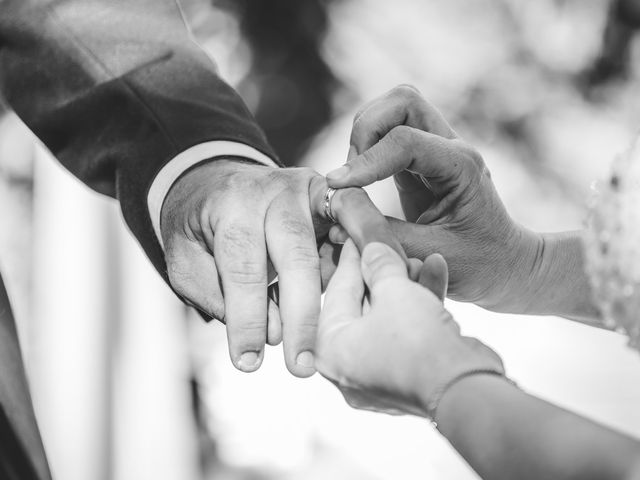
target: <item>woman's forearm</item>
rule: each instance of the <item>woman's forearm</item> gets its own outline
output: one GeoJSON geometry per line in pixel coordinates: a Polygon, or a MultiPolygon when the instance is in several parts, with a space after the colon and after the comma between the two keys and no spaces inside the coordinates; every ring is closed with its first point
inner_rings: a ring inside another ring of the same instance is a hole
{"type": "Polygon", "coordinates": [[[554,315],[561,316],[584,323],[600,326],[599,311],[594,302],[585,268],[584,245],[581,231],[548,234],[533,234],[535,241],[524,242],[527,246],[521,257],[527,260],[517,264],[518,272],[513,272],[505,290],[504,301],[489,308],[495,311],[535,315],[554,315]]]}
{"type": "Polygon", "coordinates": [[[631,479],[640,458],[640,443],[629,438],[527,394],[500,377],[488,375],[475,375],[462,380],[451,387],[445,394],[438,408],[436,417],[439,429],[455,448],[484,479],[502,479],[537,480],[545,478],[590,480],[631,479]]]}

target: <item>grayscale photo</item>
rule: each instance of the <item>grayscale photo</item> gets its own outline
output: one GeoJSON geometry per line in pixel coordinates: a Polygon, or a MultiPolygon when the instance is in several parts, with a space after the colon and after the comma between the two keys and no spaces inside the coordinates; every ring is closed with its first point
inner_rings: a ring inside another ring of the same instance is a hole
{"type": "Polygon", "coordinates": [[[640,0],[0,0],[0,480],[640,480],[640,0]]]}

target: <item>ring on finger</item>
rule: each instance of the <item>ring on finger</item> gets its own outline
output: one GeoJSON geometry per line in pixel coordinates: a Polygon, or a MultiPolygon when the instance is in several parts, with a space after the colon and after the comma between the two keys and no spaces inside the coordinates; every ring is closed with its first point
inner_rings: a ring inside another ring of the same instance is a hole
{"type": "Polygon", "coordinates": [[[329,187],[326,191],[324,195],[323,204],[323,209],[325,217],[333,223],[338,223],[333,213],[332,208],[332,199],[336,192],[336,189],[329,187]]]}

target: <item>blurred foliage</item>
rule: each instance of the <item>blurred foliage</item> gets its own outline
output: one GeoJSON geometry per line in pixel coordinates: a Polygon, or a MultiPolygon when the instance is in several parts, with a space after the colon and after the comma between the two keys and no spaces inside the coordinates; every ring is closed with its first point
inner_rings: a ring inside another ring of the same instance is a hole
{"type": "Polygon", "coordinates": [[[231,11],[238,17],[242,34],[253,52],[250,72],[238,88],[241,93],[251,90],[258,92],[258,101],[254,113],[258,122],[265,131],[268,138],[283,162],[288,165],[294,165],[300,162],[312,139],[332,120],[332,98],[338,83],[330,67],[324,59],[321,52],[328,25],[327,9],[332,0],[274,0],[268,1],[236,0],[214,0],[214,5],[231,11]]]}
{"type": "Polygon", "coordinates": [[[640,27],[640,0],[616,0],[611,3],[604,32],[601,50],[596,60],[587,71],[585,77],[585,88],[587,93],[593,88],[612,81],[625,79],[629,76],[632,42],[637,31],[640,27]]]}

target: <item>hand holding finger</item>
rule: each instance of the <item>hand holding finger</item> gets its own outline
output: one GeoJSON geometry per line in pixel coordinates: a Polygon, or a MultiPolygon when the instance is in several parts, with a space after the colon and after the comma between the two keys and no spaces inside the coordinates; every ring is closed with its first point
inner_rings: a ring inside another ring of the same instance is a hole
{"type": "MultiPolygon", "coordinates": [[[[353,240],[361,251],[369,242],[380,242],[390,245],[406,261],[406,256],[400,244],[391,230],[386,219],[373,203],[364,190],[357,188],[338,189],[333,196],[330,203],[331,213],[341,226],[353,240]]],[[[325,179],[319,178],[311,182],[309,195],[312,208],[315,204],[315,215],[327,222],[326,215],[324,211],[324,196],[328,187],[325,179]]]]}

